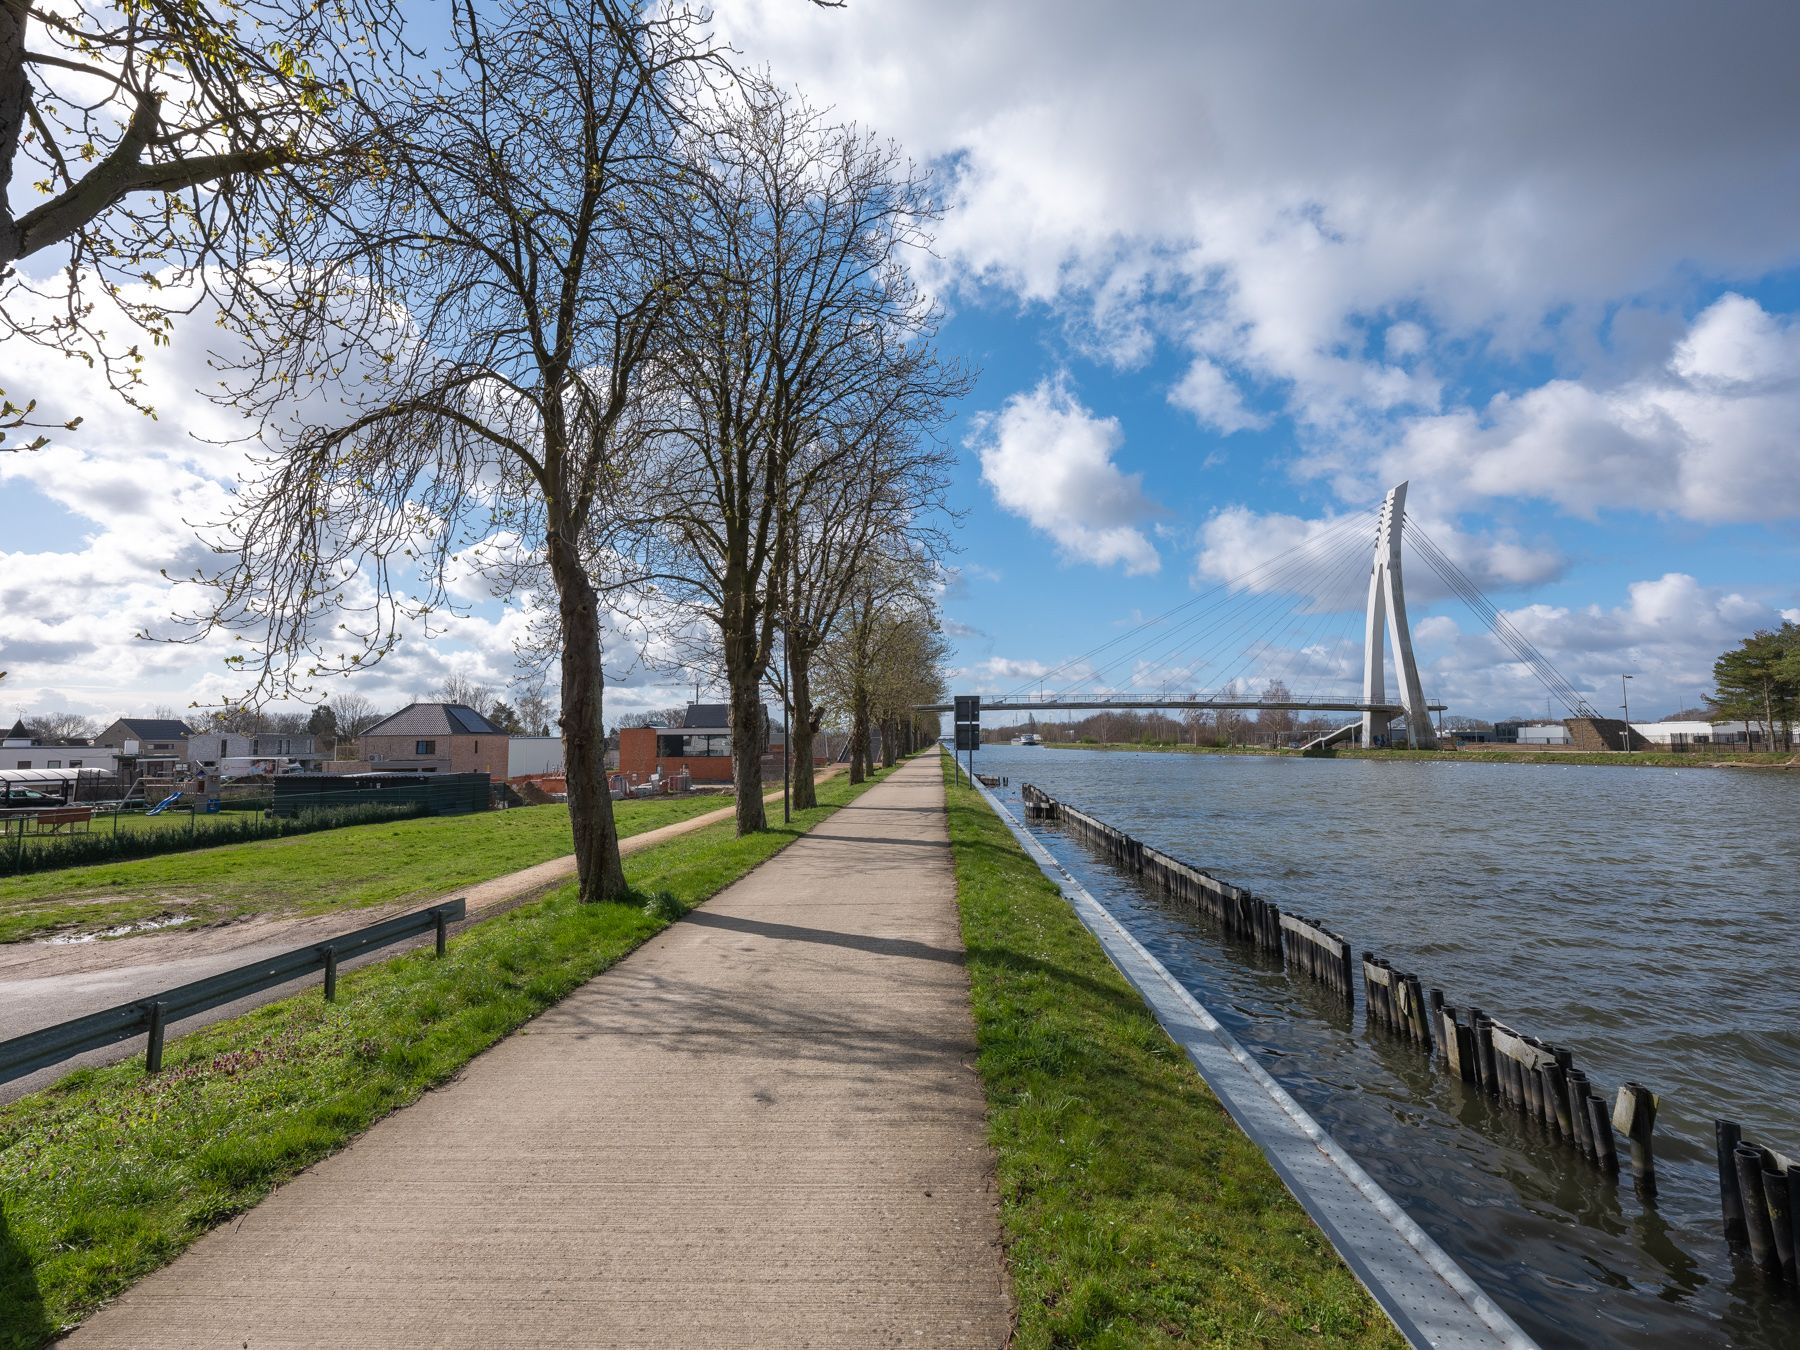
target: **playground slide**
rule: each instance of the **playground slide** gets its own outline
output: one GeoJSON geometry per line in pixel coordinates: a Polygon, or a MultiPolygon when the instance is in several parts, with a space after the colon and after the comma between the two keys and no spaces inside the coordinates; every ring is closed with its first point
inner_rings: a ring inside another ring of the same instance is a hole
{"type": "Polygon", "coordinates": [[[146,816],[156,816],[180,800],[182,793],[178,791],[168,796],[146,812],[146,816]]]}

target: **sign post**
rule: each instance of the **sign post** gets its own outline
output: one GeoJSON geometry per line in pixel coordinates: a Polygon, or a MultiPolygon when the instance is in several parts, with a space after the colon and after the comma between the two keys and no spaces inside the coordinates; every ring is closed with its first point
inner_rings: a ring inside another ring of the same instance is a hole
{"type": "Polygon", "coordinates": [[[973,754],[980,742],[980,696],[955,696],[954,703],[955,743],[957,751],[965,751],[967,755],[969,786],[974,787],[973,754]]]}

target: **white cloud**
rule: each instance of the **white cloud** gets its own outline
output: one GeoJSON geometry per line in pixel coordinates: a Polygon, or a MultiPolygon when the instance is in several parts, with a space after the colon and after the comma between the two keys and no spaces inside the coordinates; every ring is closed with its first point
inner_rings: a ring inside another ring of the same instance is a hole
{"type": "Polygon", "coordinates": [[[1434,499],[1527,497],[1551,501],[1569,513],[1591,518],[1606,509],[1631,508],[1713,522],[1800,516],[1800,436],[1800,325],[1730,293],[1699,314],[1662,369],[1606,389],[1560,378],[1519,394],[1499,393],[1481,410],[1466,409],[1409,420],[1370,473],[1358,470],[1359,458],[1313,457],[1313,472],[1341,470],[1340,489],[1355,496],[1401,478],[1432,484],[1434,499]]]}
{"type": "Polygon", "coordinates": [[[979,453],[983,476],[1000,506],[1052,537],[1064,558],[1102,566],[1121,565],[1131,575],[1154,573],[1160,566],[1160,557],[1138,525],[1158,510],[1142,489],[1141,475],[1123,473],[1111,458],[1123,446],[1124,434],[1116,418],[1097,416],[1080,404],[1062,381],[1044,380],[1029,392],[1012,395],[998,413],[980,414],[974,421],[969,444],[979,453]]]}
{"type": "MultiPolygon", "coordinates": [[[[1674,572],[1630,583],[1622,604],[1567,607],[1539,603],[1504,611],[1507,618],[1603,716],[1619,716],[1621,673],[1630,675],[1633,720],[1647,720],[1695,704],[1712,683],[1711,668],[1718,656],[1757,628],[1777,626],[1781,616],[1767,604],[1733,590],[1706,586],[1688,574],[1674,572]]],[[[1494,718],[1521,712],[1541,716],[1547,692],[1532,674],[1465,612],[1451,633],[1440,624],[1414,626],[1427,695],[1450,703],[1453,711],[1494,718]]],[[[1559,703],[1552,705],[1555,718],[1568,715],[1559,703]]]]}
{"type": "Polygon", "coordinates": [[[1237,387],[1217,364],[1201,356],[1195,359],[1183,377],[1171,390],[1168,397],[1172,404],[1189,412],[1204,425],[1209,425],[1226,434],[1267,425],[1267,419],[1247,408],[1237,387]]]}
{"type": "Polygon", "coordinates": [[[1151,294],[1183,316],[1171,324],[1195,354],[1266,383],[1286,381],[1301,424],[1336,428],[1368,411],[1435,410],[1443,387],[1433,356],[1530,349],[1579,351],[1618,301],[1660,295],[1669,304],[1692,276],[1753,277],[1792,263],[1800,192],[1790,135],[1800,104],[1788,57],[1800,39],[1800,11],[1779,4],[1736,9],[1728,24],[1704,9],[1660,8],[1652,21],[1626,25],[1610,7],[1537,12],[1493,7],[1308,6],[1298,42],[1293,12],[1270,6],[1097,7],[1078,0],[1002,0],[976,7],[945,0],[858,6],[827,16],[783,0],[747,0],[719,11],[719,25],[750,56],[949,170],[940,250],[952,273],[1006,286],[1022,297],[1102,310],[1107,331],[1141,334],[1120,315],[1120,297],[1151,294]]]}
{"type": "MultiPolygon", "coordinates": [[[[194,529],[224,519],[235,480],[250,468],[252,454],[236,415],[193,391],[214,385],[206,353],[223,338],[204,311],[178,322],[173,343],[146,362],[146,394],[158,409],[154,421],[126,406],[87,367],[25,343],[7,346],[6,387],[38,395],[44,421],[85,416],[78,430],[57,432],[48,448],[32,453],[0,453],[0,669],[8,672],[0,693],[6,721],[19,712],[73,711],[104,718],[144,712],[158,705],[205,707],[242,697],[244,678],[225,664],[237,644],[223,633],[191,645],[141,640],[140,631],[163,639],[185,632],[173,619],[200,606],[203,594],[180,579],[217,562],[194,529]],[[75,523],[33,528],[47,512],[46,499],[75,518],[75,523]],[[43,534],[49,542],[27,546],[19,541],[43,534]]],[[[391,707],[428,693],[454,671],[501,689],[515,673],[515,644],[526,632],[532,595],[497,601],[479,564],[511,546],[510,538],[499,536],[463,550],[452,563],[451,592],[466,614],[434,614],[430,630],[414,624],[391,656],[348,681],[324,682],[318,692],[347,688],[391,707]]],[[[603,615],[608,672],[607,716],[671,703],[670,689],[680,687],[666,636],[650,633],[621,608],[603,615]]],[[[366,583],[352,586],[352,602],[368,593],[366,583]]]]}

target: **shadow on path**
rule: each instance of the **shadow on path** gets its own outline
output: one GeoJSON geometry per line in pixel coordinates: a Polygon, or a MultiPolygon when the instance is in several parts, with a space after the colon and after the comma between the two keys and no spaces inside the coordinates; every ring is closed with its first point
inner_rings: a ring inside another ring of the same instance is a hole
{"type": "MultiPolygon", "coordinates": [[[[955,949],[938,947],[912,940],[847,933],[738,917],[700,909],[689,913],[683,921],[700,927],[724,929],[782,940],[827,944],[875,954],[930,960],[955,965],[964,965],[964,953],[955,949]]],[[[907,841],[882,840],[882,843],[907,841]]]]}

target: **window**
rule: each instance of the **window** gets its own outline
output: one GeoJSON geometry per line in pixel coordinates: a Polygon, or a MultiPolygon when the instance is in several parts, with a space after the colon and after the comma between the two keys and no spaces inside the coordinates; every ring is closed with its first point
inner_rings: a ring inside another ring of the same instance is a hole
{"type": "Polygon", "coordinates": [[[73,769],[82,767],[83,763],[82,759],[71,759],[69,762],[69,767],[73,769]]]}
{"type": "Polygon", "coordinates": [[[21,760],[16,762],[16,768],[21,770],[26,769],[30,769],[32,765],[30,760],[21,760]]]}
{"type": "Polygon", "coordinates": [[[436,755],[436,749],[435,740],[417,740],[415,747],[415,754],[422,756],[436,755]]]}
{"type": "Polygon", "coordinates": [[[46,767],[52,769],[60,769],[62,765],[61,759],[52,759],[47,761],[46,767]]]}

